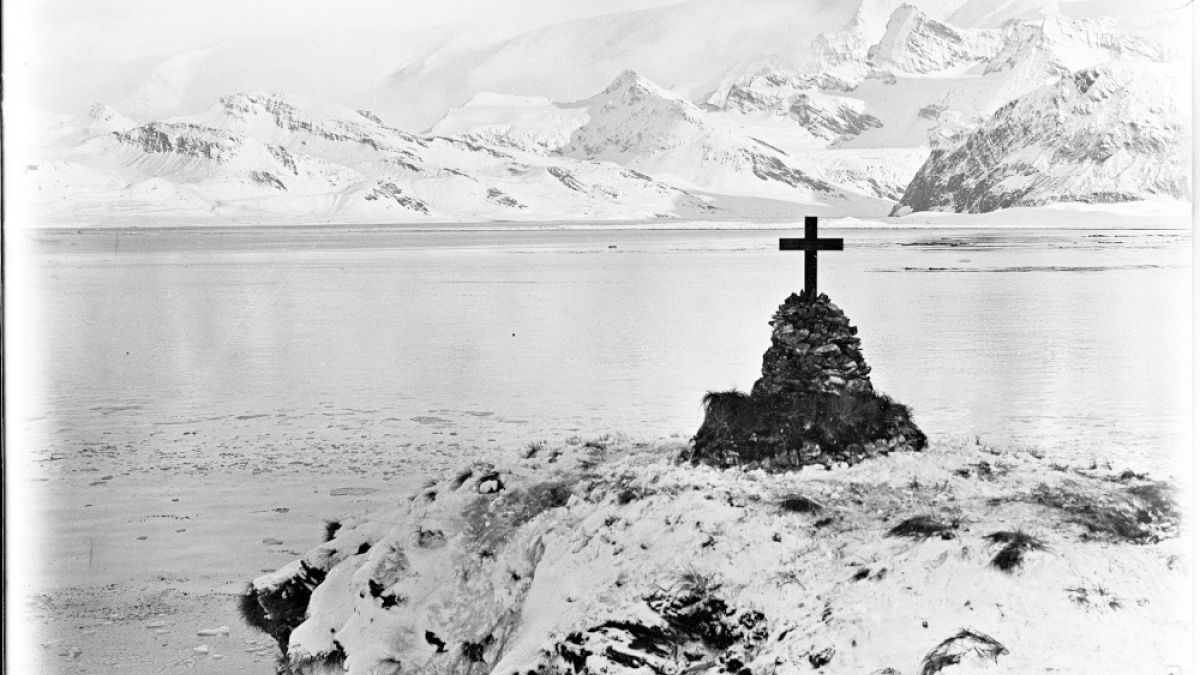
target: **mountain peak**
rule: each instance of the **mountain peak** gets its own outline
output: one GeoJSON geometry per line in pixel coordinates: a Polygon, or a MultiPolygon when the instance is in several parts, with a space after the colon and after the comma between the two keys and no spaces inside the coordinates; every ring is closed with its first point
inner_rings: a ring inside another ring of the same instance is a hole
{"type": "Polygon", "coordinates": [[[896,8],[889,19],[884,35],[868,52],[868,56],[876,65],[910,73],[928,73],[990,59],[1001,49],[1003,40],[999,31],[969,30],[959,29],[928,16],[915,6],[906,4],[896,8]]]}
{"type": "Polygon", "coordinates": [[[82,116],[80,126],[91,131],[100,131],[104,132],[115,131],[125,131],[136,126],[135,122],[118,112],[114,108],[107,104],[97,102],[91,105],[82,116]]]}
{"type": "Polygon", "coordinates": [[[632,70],[625,70],[617,76],[609,86],[604,90],[603,94],[612,94],[620,92],[640,92],[664,98],[677,98],[675,95],[632,70]]]}

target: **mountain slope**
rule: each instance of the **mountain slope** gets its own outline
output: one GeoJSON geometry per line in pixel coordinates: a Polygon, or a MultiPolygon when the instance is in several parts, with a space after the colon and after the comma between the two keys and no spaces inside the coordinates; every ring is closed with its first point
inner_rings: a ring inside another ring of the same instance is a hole
{"type": "Polygon", "coordinates": [[[844,199],[831,184],[821,178],[818,167],[797,159],[748,135],[741,128],[707,116],[701,109],[628,70],[601,93],[583,102],[589,113],[587,122],[572,134],[570,143],[562,149],[564,155],[582,159],[612,161],[652,174],[673,176],[704,189],[719,193],[752,194],[808,202],[844,199]]]}
{"type": "MultiPolygon", "coordinates": [[[[828,181],[819,165],[780,148],[729,118],[709,112],[631,71],[624,72],[600,93],[578,102],[554,104],[542,99],[491,96],[479,97],[465,108],[451,112],[432,128],[437,133],[456,133],[460,138],[564,156],[589,162],[612,162],[684,187],[717,194],[758,197],[813,205],[818,208],[879,210],[880,203],[828,181]]],[[[831,138],[877,123],[846,99],[815,93],[795,97],[792,114],[831,138]]],[[[820,139],[812,146],[823,147],[827,141],[820,139]]]]}
{"type": "Polygon", "coordinates": [[[288,218],[299,222],[366,221],[695,217],[714,210],[705,200],[644,175],[609,164],[581,162],[516,151],[509,152],[456,139],[415,135],[388,127],[370,112],[317,104],[294,97],[256,93],[227,96],[203,114],[137,126],[123,131],[96,129],[81,143],[73,133],[54,153],[57,163],[30,164],[22,179],[51,192],[69,183],[73,188],[50,205],[51,219],[106,223],[136,216],[139,206],[157,218],[177,206],[180,217],[246,220],[288,218]]]}
{"type": "Polygon", "coordinates": [[[880,41],[869,49],[868,58],[878,67],[909,73],[929,73],[989,60],[1002,46],[1002,36],[996,31],[982,30],[978,31],[962,30],[928,17],[913,5],[903,5],[894,12],[880,41]]]}
{"type": "Polygon", "coordinates": [[[1095,203],[1161,198],[1191,199],[1191,132],[1183,90],[1164,66],[1134,68],[1127,64],[1112,64],[1080,70],[1054,84],[1036,90],[1001,108],[980,126],[933,150],[892,214],[931,210],[982,212],[1003,208],[1041,205],[1066,201],[1095,203]]]}

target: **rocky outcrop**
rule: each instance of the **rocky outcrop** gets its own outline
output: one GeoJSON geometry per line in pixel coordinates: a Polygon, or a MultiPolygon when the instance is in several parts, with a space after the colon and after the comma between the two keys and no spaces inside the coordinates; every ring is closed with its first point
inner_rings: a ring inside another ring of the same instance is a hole
{"type": "Polygon", "coordinates": [[[930,18],[913,5],[902,5],[894,11],[881,40],[869,49],[869,57],[874,65],[903,72],[923,74],[988,61],[1000,50],[1004,40],[999,30],[963,30],[930,18]]]}
{"type": "Polygon", "coordinates": [[[762,375],[748,395],[736,391],[711,393],[705,398],[705,419],[684,459],[721,467],[755,467],[773,471],[790,471],[809,464],[855,463],[869,457],[899,449],[922,450],[927,439],[911,419],[909,409],[874,391],[869,377],[870,369],[861,353],[857,330],[824,293],[814,298],[793,294],[781,306],[773,318],[772,344],[763,357],[762,375]]]}
{"type": "Polygon", "coordinates": [[[236,135],[225,133],[219,130],[192,124],[162,123],[155,122],[122,132],[113,132],[121,143],[130,145],[142,152],[156,154],[172,154],[185,157],[225,162],[237,154],[243,145],[243,140],[236,135]]]}
{"type": "Polygon", "coordinates": [[[907,189],[892,215],[921,211],[987,212],[1002,208],[1043,205],[1067,201],[1097,203],[1169,198],[1188,199],[1191,194],[1191,130],[1187,118],[1186,87],[1163,68],[1111,64],[1078,71],[1010,102],[977,127],[966,130],[956,138],[938,143],[907,189]]]}
{"type": "Polygon", "coordinates": [[[844,97],[835,97],[813,92],[807,92],[792,97],[787,107],[788,115],[796,121],[798,125],[817,137],[835,144],[858,135],[870,129],[882,127],[882,123],[878,118],[865,112],[865,104],[861,100],[844,97]]]}

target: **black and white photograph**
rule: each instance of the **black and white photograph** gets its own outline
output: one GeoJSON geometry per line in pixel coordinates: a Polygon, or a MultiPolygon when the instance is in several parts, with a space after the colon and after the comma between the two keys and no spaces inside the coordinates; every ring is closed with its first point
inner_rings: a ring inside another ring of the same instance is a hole
{"type": "Polygon", "coordinates": [[[5,672],[21,675],[1029,675],[1186,675],[1195,673],[1194,11],[1192,0],[208,0],[9,0],[3,10],[3,351],[5,672]]]}

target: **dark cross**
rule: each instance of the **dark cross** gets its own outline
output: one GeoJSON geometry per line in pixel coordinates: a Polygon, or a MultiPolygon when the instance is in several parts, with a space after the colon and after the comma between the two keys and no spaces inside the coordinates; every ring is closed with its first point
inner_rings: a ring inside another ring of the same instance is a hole
{"type": "Polygon", "coordinates": [[[804,297],[817,298],[817,252],[823,250],[843,250],[843,238],[818,238],[817,231],[817,217],[809,216],[805,218],[805,235],[804,239],[792,238],[783,238],[779,239],[781,251],[791,251],[800,250],[805,251],[805,280],[804,297]]]}

